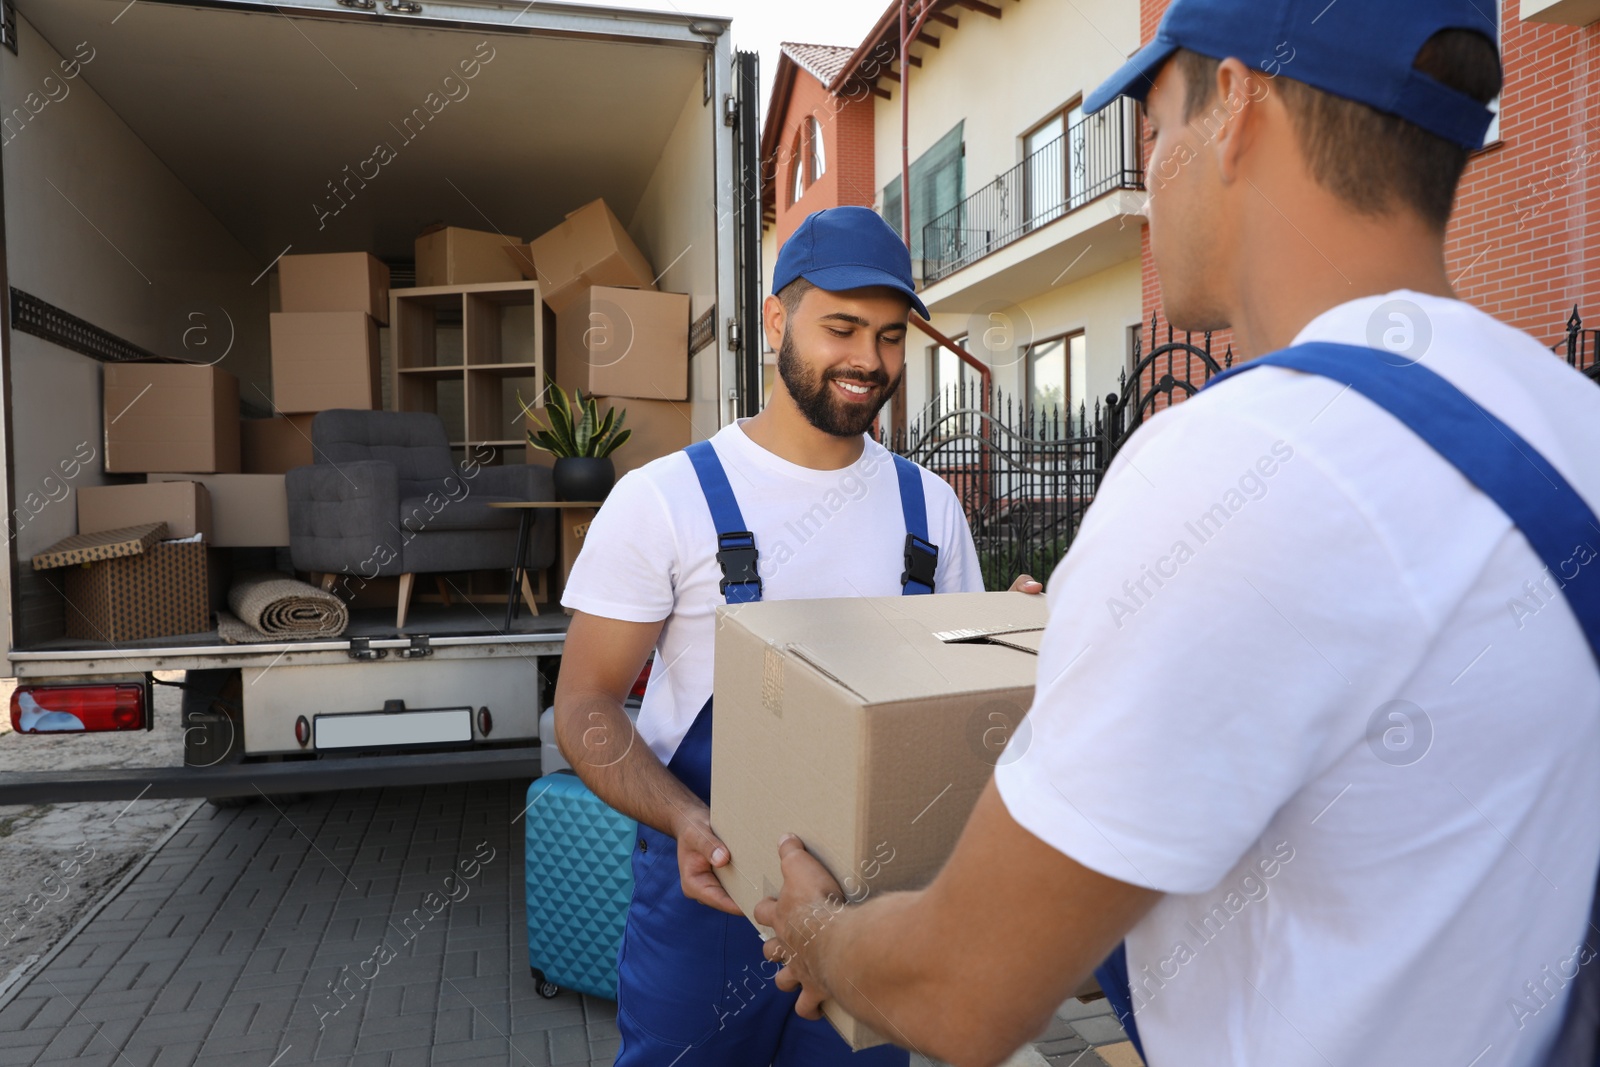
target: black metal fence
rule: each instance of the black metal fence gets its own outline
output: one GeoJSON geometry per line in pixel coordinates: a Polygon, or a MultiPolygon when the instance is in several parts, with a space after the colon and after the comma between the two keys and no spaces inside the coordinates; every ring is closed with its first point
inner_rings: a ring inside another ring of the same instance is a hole
{"type": "Polygon", "coordinates": [[[1114,189],[1142,189],[1142,154],[1137,140],[1138,120],[1132,104],[1126,101],[1073,124],[1064,134],[926,225],[923,232],[923,273],[928,285],[1017,240],[1114,189]]]}
{"type": "MultiPolygon", "coordinates": [[[[1117,452],[1145,420],[1157,412],[1196,393],[1234,361],[1230,347],[1219,359],[1213,357],[1211,336],[1179,335],[1154,320],[1135,343],[1131,369],[1120,375],[1118,391],[1069,413],[1054,407],[1038,412],[1019,398],[998,391],[986,398],[976,383],[953,388],[930,403],[905,433],[883,443],[942,476],[954,489],[968,516],[987,588],[1004,589],[1021,573],[1047,578],[1068,549],[1117,452]]],[[[1600,385],[1600,329],[1585,329],[1576,307],[1565,325],[1565,337],[1551,349],[1600,385]]]]}

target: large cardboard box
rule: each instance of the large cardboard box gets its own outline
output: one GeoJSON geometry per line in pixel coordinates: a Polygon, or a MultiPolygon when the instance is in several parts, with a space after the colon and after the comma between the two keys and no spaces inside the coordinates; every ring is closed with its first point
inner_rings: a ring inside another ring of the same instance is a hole
{"type": "Polygon", "coordinates": [[[568,214],[565,221],[530,243],[528,249],[538,269],[538,277],[544,286],[543,299],[559,315],[587,288],[593,286],[619,286],[655,290],[656,276],[650,264],[603,199],[598,199],[568,214]]]}
{"type": "MultiPolygon", "coordinates": [[[[612,407],[625,411],[624,428],[632,429],[632,435],[611,457],[618,478],[651,462],[714,435],[718,429],[713,420],[695,423],[692,403],[688,402],[598,397],[598,410],[602,418],[612,407]]],[[[553,456],[528,444],[526,448],[526,463],[547,467],[553,467],[553,456]]],[[[540,407],[531,411],[532,418],[525,418],[525,429],[534,429],[548,424],[547,409],[540,407]]]]}
{"type": "Polygon", "coordinates": [[[33,558],[34,570],[63,568],[62,583],[66,600],[65,631],[68,638],[119,643],[143,639],[205,632],[211,630],[207,567],[207,546],[201,542],[173,543],[161,541],[169,531],[159,522],[74,536],[57,543],[33,558]]]}
{"type": "Polygon", "coordinates": [[[165,524],[170,538],[187,538],[199,533],[208,543],[212,537],[211,503],[208,489],[194,481],[182,480],[156,483],[81,487],[77,493],[78,530],[85,534],[160,522],[165,524]]]}
{"type": "Polygon", "coordinates": [[[272,313],[270,324],[274,405],[280,413],[311,413],[333,409],[377,410],[381,408],[380,351],[376,320],[362,311],[272,313]]]}
{"type": "Polygon", "coordinates": [[[690,299],[687,295],[609,287],[592,287],[582,292],[564,311],[558,313],[556,382],[564,388],[602,396],[684,401],[689,395],[689,357],[690,299]]]}
{"type": "Polygon", "coordinates": [[[153,474],[148,477],[151,482],[188,478],[203,484],[210,494],[212,507],[212,544],[221,547],[285,547],[290,544],[287,499],[284,474],[184,475],[153,474]]]}
{"type": "Polygon", "coordinates": [[[315,412],[267,419],[246,419],[241,421],[242,462],[243,472],[247,474],[282,474],[299,466],[312,465],[315,461],[311,432],[315,412]]]}
{"type": "Polygon", "coordinates": [[[278,261],[280,309],[285,312],[359,311],[371,316],[381,324],[388,324],[390,273],[386,265],[368,253],[356,252],[327,254],[285,255],[278,261]]]}
{"type": "MultiPolygon", "coordinates": [[[[775,846],[783,833],[796,832],[856,903],[873,894],[926,886],[950,854],[973,806],[1000,760],[1018,758],[1029,737],[1023,717],[1032,702],[1038,645],[1048,615],[1045,597],[1011,593],[762,602],[720,608],[715,647],[711,821],[734,858],[719,874],[722,884],[747,915],[783,883],[775,846]]],[[[884,1039],[830,1003],[826,1015],[854,1049],[882,1043],[884,1039]]]]}
{"type": "Polygon", "coordinates": [[[103,368],[103,419],[105,471],[111,473],[192,472],[237,472],[240,468],[239,419],[239,386],[235,376],[216,367],[184,364],[108,363],[103,368]]]}
{"type": "Polygon", "coordinates": [[[522,280],[522,274],[502,250],[523,245],[520,237],[456,227],[437,227],[426,230],[416,238],[414,245],[417,288],[449,286],[522,280]]]}

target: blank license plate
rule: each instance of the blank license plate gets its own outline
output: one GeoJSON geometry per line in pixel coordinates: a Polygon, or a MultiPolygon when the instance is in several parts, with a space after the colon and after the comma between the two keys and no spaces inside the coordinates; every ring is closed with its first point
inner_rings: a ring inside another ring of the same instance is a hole
{"type": "Polygon", "coordinates": [[[379,712],[316,716],[314,722],[314,744],[317,749],[369,748],[471,742],[473,734],[470,707],[399,712],[379,712]]]}

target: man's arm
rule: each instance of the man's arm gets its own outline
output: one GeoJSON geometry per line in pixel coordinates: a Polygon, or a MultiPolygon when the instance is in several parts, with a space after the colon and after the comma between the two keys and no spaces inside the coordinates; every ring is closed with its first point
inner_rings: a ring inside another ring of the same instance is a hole
{"type": "Polygon", "coordinates": [[[713,869],[728,864],[729,851],[711,830],[708,806],[666,768],[639,736],[622,705],[657,641],[663,623],[630,623],[579,612],[574,613],[568,632],[555,699],[555,722],[558,747],[583,782],[612,808],[676,839],[684,895],[713,907],[736,914],[742,914],[718,881],[713,869]]]}
{"type": "Polygon", "coordinates": [[[804,988],[797,1011],[814,1019],[823,1000],[834,1000],[861,1021],[897,1043],[959,1066],[997,1064],[1044,1029],[1051,1015],[1162,895],[1100,875],[1039,840],[1012,819],[991,779],[943,871],[926,890],[888,894],[856,906],[842,906],[843,891],[795,837],[780,845],[784,878],[780,897],[757,905],[756,921],[777,931],[766,949],[768,958],[789,960],[776,979],[780,989],[804,988]]]}

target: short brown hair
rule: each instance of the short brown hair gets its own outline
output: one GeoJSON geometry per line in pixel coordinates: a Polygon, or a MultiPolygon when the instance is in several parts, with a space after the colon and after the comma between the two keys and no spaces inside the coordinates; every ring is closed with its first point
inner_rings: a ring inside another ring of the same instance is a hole
{"type": "Polygon", "coordinates": [[[817,287],[803,277],[799,277],[775,294],[783,305],[788,316],[794,315],[805,295],[817,287]]]}
{"type": "MultiPolygon", "coordinates": [[[[1371,215],[1386,215],[1399,206],[1413,211],[1438,231],[1446,228],[1470,152],[1403,119],[1298,82],[1286,74],[1273,82],[1282,95],[1311,174],[1324,186],[1360,212],[1371,215]]],[[[1441,83],[1487,105],[1502,89],[1502,72],[1498,54],[1491,40],[1470,30],[1444,30],[1432,37],[1418,54],[1413,67],[1441,83]]],[[[1191,122],[1215,99],[1218,61],[1181,48],[1173,58],[1186,81],[1185,120],[1191,122]]]]}

